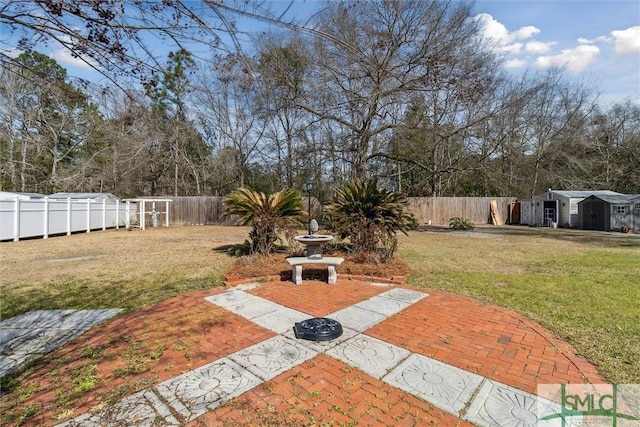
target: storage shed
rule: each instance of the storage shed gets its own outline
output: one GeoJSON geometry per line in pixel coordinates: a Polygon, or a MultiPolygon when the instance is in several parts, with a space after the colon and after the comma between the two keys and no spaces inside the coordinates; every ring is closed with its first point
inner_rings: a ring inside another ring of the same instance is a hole
{"type": "Polygon", "coordinates": [[[96,201],[100,201],[105,200],[109,202],[118,202],[120,198],[110,193],[86,193],[64,192],[58,192],[48,196],[49,199],[54,199],[58,200],[60,199],[65,200],[69,199],[74,200],[86,200],[88,199],[96,201]]]}
{"type": "Polygon", "coordinates": [[[20,200],[24,200],[43,199],[46,195],[38,193],[18,192],[12,192],[0,191],[0,200],[13,200],[17,199],[20,200]]]}
{"type": "Polygon", "coordinates": [[[587,230],[617,231],[624,227],[628,227],[635,231],[640,231],[640,195],[591,195],[578,203],[580,228],[587,230]]]}
{"type": "Polygon", "coordinates": [[[548,189],[548,191],[538,196],[533,199],[533,225],[548,226],[570,227],[574,228],[579,226],[579,220],[578,203],[590,196],[618,196],[622,194],[612,191],[602,190],[568,191],[548,189]]]}

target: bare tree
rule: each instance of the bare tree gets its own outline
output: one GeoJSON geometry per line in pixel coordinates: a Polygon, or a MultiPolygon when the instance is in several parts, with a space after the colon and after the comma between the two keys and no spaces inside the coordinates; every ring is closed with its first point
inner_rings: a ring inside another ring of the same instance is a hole
{"type": "Polygon", "coordinates": [[[434,89],[434,79],[439,73],[447,79],[454,79],[453,75],[443,74],[443,68],[452,68],[463,59],[460,54],[473,54],[468,48],[477,30],[469,19],[470,8],[463,3],[429,1],[419,2],[375,2],[348,2],[330,3],[320,17],[316,28],[333,37],[316,38],[314,44],[315,69],[308,92],[316,97],[300,107],[322,119],[332,121],[346,129],[345,139],[348,145],[347,157],[341,159],[350,165],[352,178],[365,176],[371,160],[385,153],[383,141],[388,141],[394,128],[401,122],[398,116],[417,94],[427,94],[434,89]]]}
{"type": "Polygon", "coordinates": [[[304,94],[303,90],[309,59],[302,39],[298,37],[290,38],[282,33],[272,34],[261,38],[258,42],[258,51],[256,87],[256,106],[260,119],[265,121],[266,126],[265,139],[271,143],[271,148],[264,151],[267,158],[274,164],[276,177],[280,177],[280,186],[291,188],[300,183],[299,176],[304,174],[304,153],[309,147],[305,142],[313,117],[296,106],[304,94]]]}
{"type": "Polygon", "coordinates": [[[246,185],[246,173],[248,165],[254,160],[261,147],[261,139],[265,131],[264,122],[258,120],[253,94],[255,90],[253,76],[245,65],[244,59],[231,55],[220,59],[216,67],[200,79],[198,90],[194,93],[195,105],[200,123],[206,128],[208,133],[213,140],[210,144],[220,150],[233,150],[234,156],[234,166],[236,177],[236,185],[242,187],[246,185]]]}

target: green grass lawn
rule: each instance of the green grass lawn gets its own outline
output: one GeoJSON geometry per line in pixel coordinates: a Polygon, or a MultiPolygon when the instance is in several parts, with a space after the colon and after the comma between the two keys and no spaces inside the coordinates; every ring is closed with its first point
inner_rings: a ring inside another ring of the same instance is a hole
{"type": "Polygon", "coordinates": [[[411,283],[420,286],[442,289],[475,297],[479,300],[513,309],[537,321],[576,347],[577,351],[599,367],[601,373],[609,381],[615,383],[640,383],[640,236],[619,235],[607,233],[513,227],[480,229],[473,232],[413,232],[410,236],[401,238],[399,254],[412,268],[411,283]]]}

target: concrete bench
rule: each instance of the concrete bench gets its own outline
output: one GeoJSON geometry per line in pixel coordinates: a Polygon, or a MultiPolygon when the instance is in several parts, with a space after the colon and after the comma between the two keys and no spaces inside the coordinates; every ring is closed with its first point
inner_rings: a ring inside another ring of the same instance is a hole
{"type": "Polygon", "coordinates": [[[337,276],[335,267],[343,262],[345,258],[335,257],[292,257],[285,260],[292,266],[292,278],[295,284],[298,285],[302,284],[302,266],[310,264],[323,264],[328,266],[328,284],[335,284],[337,280],[337,276]]]}

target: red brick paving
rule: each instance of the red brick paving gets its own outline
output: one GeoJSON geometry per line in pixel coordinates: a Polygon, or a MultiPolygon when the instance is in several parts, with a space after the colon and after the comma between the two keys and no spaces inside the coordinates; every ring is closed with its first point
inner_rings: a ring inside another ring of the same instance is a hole
{"type": "Polygon", "coordinates": [[[597,372],[596,367],[577,355],[572,347],[558,339],[541,326],[510,310],[494,306],[483,305],[469,298],[444,292],[421,289],[431,295],[364,332],[390,343],[475,373],[534,394],[537,384],[556,383],[602,383],[606,382],[597,372]]]}
{"type": "MultiPolygon", "coordinates": [[[[35,404],[42,410],[25,425],[53,425],[52,417],[66,408],[56,407],[54,388],[65,387],[64,379],[73,376],[73,368],[87,362],[81,352],[90,344],[97,347],[106,345],[111,357],[98,363],[101,384],[78,403],[75,417],[100,403],[101,396],[118,386],[130,386],[132,393],[223,357],[273,336],[272,332],[205,301],[204,297],[219,293],[225,289],[215,289],[182,296],[119,317],[90,331],[52,354],[52,360],[63,358],[68,361],[60,370],[62,381],[55,382],[48,374],[54,367],[53,363],[36,368],[29,378],[41,388],[23,404],[35,404]],[[133,348],[151,349],[163,347],[159,359],[150,363],[147,370],[122,376],[116,375],[117,369],[125,369],[133,348]]],[[[538,383],[579,382],[604,383],[594,366],[576,354],[569,345],[559,340],[539,325],[510,310],[481,304],[471,299],[439,291],[417,289],[431,295],[364,332],[393,344],[532,393],[538,383]]],[[[470,425],[420,400],[326,355],[320,355],[252,390],[191,422],[190,426],[213,425],[288,425],[355,424],[364,426],[405,425],[470,425]]],[[[256,295],[315,316],[323,316],[390,289],[351,280],[339,280],[335,286],[318,281],[306,281],[300,286],[278,281],[264,284],[250,291],[256,295]]]]}
{"type": "MultiPolygon", "coordinates": [[[[74,380],[80,372],[93,362],[87,349],[92,346],[100,356],[97,363],[96,377],[100,379],[95,388],[73,404],[76,416],[99,406],[106,396],[120,388],[131,394],[141,389],[151,387],[171,378],[274,336],[274,333],[208,302],[204,298],[225,290],[215,289],[181,296],[123,315],[96,327],[47,356],[26,379],[22,388],[35,388],[35,392],[19,406],[34,405],[41,409],[36,416],[27,420],[25,424],[34,426],[53,425],[64,420],[55,418],[69,408],[55,403],[61,396],[55,390],[59,389],[70,390],[74,387],[74,380]],[[154,360],[149,358],[155,349],[161,356],[154,360]],[[57,374],[51,375],[52,370],[58,370],[57,374]],[[56,361],[63,361],[60,367],[56,361]]],[[[3,403],[3,411],[9,409],[18,397],[11,394],[3,403]]]]}
{"type": "Polygon", "coordinates": [[[290,282],[275,282],[265,286],[259,287],[249,292],[255,295],[294,309],[298,310],[316,317],[322,317],[388,290],[391,288],[384,286],[374,286],[354,281],[340,281],[338,286],[334,285],[329,285],[325,282],[315,281],[304,281],[302,285],[294,285],[290,282]]]}
{"type": "Polygon", "coordinates": [[[290,426],[321,425],[396,426],[470,426],[473,425],[441,410],[409,394],[405,393],[335,359],[322,354],[245,393],[237,398],[187,424],[191,427],[227,425],[267,425],[290,426]]]}

